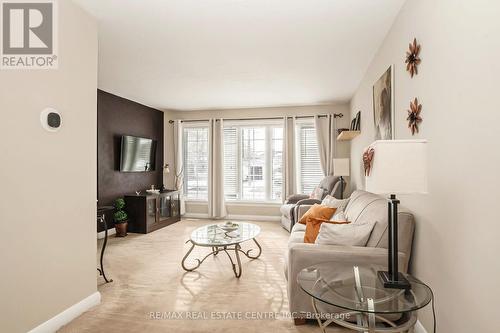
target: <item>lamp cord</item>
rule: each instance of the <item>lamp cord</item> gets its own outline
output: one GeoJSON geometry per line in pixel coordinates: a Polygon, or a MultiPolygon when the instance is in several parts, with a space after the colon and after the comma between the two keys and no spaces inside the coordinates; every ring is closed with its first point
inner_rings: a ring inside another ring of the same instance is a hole
{"type": "Polygon", "coordinates": [[[436,333],[436,329],[437,323],[435,309],[435,303],[434,294],[432,288],[430,287],[426,284],[416,279],[414,279],[414,282],[421,285],[425,286],[430,289],[431,295],[431,303],[433,318],[433,333],[436,333]]]}

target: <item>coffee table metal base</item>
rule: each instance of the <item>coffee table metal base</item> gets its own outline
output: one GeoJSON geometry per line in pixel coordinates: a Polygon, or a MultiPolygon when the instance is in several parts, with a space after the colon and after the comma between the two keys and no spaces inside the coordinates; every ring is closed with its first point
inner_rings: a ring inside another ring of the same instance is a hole
{"type": "MultiPolygon", "coordinates": [[[[201,260],[196,257],[197,264],[192,267],[187,267],[185,262],[197,244],[196,244],[190,240],[186,241],[186,243],[191,243],[191,247],[185,255],[181,263],[182,268],[186,271],[193,271],[197,269],[206,259],[212,255],[215,256],[222,252],[226,253],[232,266],[232,268],[236,278],[240,277],[242,273],[242,269],[240,257],[239,252],[243,253],[247,258],[251,259],[255,259],[259,258],[262,252],[262,248],[255,238],[251,239],[253,240],[257,246],[259,252],[255,255],[251,255],[252,249],[245,251],[242,250],[240,244],[238,243],[232,246],[211,246],[212,251],[205,256],[201,260]],[[234,261],[229,252],[230,251],[234,251],[235,257],[234,261]]],[[[201,246],[204,247],[209,247],[207,246],[201,246]]]]}

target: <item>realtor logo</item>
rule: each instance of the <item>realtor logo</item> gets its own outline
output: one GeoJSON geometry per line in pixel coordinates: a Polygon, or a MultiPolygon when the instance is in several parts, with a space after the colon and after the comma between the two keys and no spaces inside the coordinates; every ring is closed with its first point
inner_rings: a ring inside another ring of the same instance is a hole
{"type": "Polygon", "coordinates": [[[1,8],[1,25],[2,31],[1,35],[2,39],[1,46],[1,69],[56,69],[58,64],[57,58],[56,9],[56,4],[54,0],[32,0],[28,2],[22,2],[18,0],[0,0],[1,8]]]}

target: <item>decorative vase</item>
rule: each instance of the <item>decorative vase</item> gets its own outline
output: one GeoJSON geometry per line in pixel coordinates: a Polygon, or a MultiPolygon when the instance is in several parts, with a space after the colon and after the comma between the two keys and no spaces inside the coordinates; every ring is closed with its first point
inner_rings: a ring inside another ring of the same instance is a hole
{"type": "Polygon", "coordinates": [[[115,223],[116,237],[123,237],[127,236],[127,229],[128,221],[124,221],[126,222],[119,223],[115,223]]]}

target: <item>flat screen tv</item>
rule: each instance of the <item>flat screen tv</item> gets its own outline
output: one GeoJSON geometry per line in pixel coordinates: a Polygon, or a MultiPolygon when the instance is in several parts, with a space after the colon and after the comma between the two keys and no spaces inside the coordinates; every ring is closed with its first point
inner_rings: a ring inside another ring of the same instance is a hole
{"type": "Polygon", "coordinates": [[[155,152],[156,144],[152,139],[123,135],[121,139],[120,172],[147,172],[155,170],[155,152]]]}

